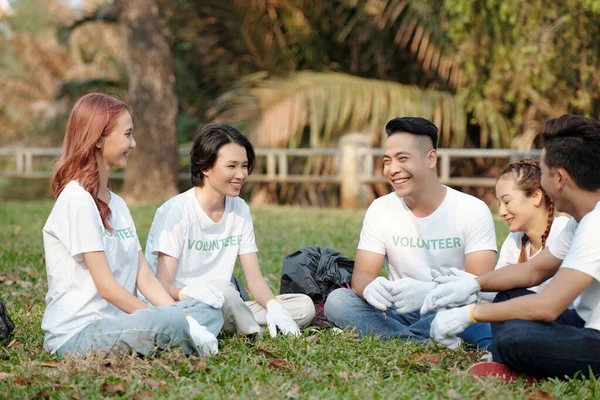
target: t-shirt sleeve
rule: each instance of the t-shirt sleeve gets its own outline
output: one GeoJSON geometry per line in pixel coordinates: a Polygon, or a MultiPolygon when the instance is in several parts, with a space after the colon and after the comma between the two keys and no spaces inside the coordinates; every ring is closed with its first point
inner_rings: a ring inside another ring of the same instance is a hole
{"type": "Polygon", "coordinates": [[[98,209],[92,198],[85,196],[73,195],[61,205],[61,212],[57,214],[55,221],[55,233],[58,238],[68,250],[71,256],[77,259],[79,259],[83,253],[105,250],[103,239],[103,229],[98,209]]]}
{"type": "Polygon", "coordinates": [[[478,251],[490,250],[497,251],[495,229],[493,219],[490,211],[483,201],[476,201],[465,210],[471,218],[465,218],[466,227],[465,225],[466,232],[464,238],[465,242],[464,244],[465,254],[467,254],[478,251]]]}
{"type": "Polygon", "coordinates": [[[520,248],[519,246],[522,235],[517,233],[510,233],[505,240],[502,245],[499,254],[498,260],[495,269],[501,268],[507,265],[517,263],[520,253],[520,248]]]}
{"type": "Polygon", "coordinates": [[[577,226],[577,221],[572,217],[567,224],[560,233],[557,237],[550,241],[548,248],[551,254],[555,257],[559,259],[564,260],[571,246],[577,226]]]}
{"type": "Polygon", "coordinates": [[[239,248],[238,255],[253,253],[258,251],[256,244],[252,217],[248,206],[244,203],[244,208],[242,213],[243,217],[243,223],[242,236],[239,248]]]}
{"type": "Polygon", "coordinates": [[[162,209],[157,210],[151,229],[152,240],[147,241],[147,253],[157,256],[159,252],[163,253],[174,258],[179,259],[184,248],[187,229],[187,222],[181,209],[177,205],[172,205],[162,209]]]}
{"type": "Polygon", "coordinates": [[[384,227],[381,223],[380,219],[380,215],[378,207],[381,207],[377,201],[372,203],[370,207],[368,208],[364,218],[359,243],[357,248],[360,250],[365,250],[384,255],[386,254],[386,247],[384,237],[384,227]]]}
{"type": "Polygon", "coordinates": [[[600,218],[593,218],[586,221],[582,221],[574,233],[572,242],[567,254],[564,258],[561,268],[571,268],[585,273],[591,276],[598,281],[600,281],[600,248],[596,240],[600,235],[600,218]]]}

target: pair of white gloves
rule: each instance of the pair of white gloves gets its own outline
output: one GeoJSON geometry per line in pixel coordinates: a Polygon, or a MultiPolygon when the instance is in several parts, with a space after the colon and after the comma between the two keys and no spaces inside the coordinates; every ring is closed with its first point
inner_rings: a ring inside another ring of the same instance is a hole
{"type": "MultiPolygon", "coordinates": [[[[288,311],[276,300],[272,299],[267,304],[267,313],[266,317],[269,330],[271,336],[275,337],[277,333],[277,327],[284,334],[290,334],[297,337],[300,333],[299,328],[288,311]]],[[[180,300],[194,299],[202,302],[214,308],[218,309],[222,308],[224,300],[223,293],[213,285],[208,282],[203,282],[190,286],[186,286],[182,288],[179,294],[180,300]]],[[[218,354],[218,346],[216,337],[203,326],[199,324],[194,320],[197,326],[193,326],[188,316],[188,323],[190,323],[190,329],[191,335],[196,344],[204,354],[209,355],[202,350],[207,348],[210,354],[218,354]]]]}
{"type": "Polygon", "coordinates": [[[459,343],[457,335],[473,323],[470,306],[460,307],[466,304],[471,304],[483,299],[493,299],[494,293],[482,293],[474,275],[450,267],[449,275],[443,276],[439,271],[431,270],[433,280],[428,282],[421,281],[406,277],[395,281],[390,281],[383,277],[378,277],[364,289],[363,296],[368,303],[382,311],[393,306],[398,314],[402,314],[419,310],[422,315],[432,311],[444,310],[437,313],[431,327],[430,336],[439,342],[451,348],[456,348],[459,343]]]}

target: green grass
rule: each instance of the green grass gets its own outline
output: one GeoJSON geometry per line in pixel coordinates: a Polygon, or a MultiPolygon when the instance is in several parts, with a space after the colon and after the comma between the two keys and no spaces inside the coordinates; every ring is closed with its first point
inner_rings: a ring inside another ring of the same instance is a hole
{"type": "MultiPolygon", "coordinates": [[[[40,326],[45,304],[46,283],[41,230],[52,206],[52,202],[0,203],[0,278],[0,295],[6,302],[18,329],[0,346],[0,398],[62,398],[66,399],[115,397],[130,398],[315,398],[530,398],[549,394],[562,398],[600,398],[600,386],[597,380],[571,381],[546,380],[531,386],[472,378],[465,371],[477,358],[477,353],[392,341],[382,341],[373,337],[359,339],[349,333],[337,334],[329,330],[305,332],[301,338],[226,338],[220,340],[220,354],[205,361],[186,357],[177,351],[168,352],[158,359],[142,359],[134,357],[105,357],[95,355],[82,359],[61,360],[43,351],[43,336],[40,326]]],[[[273,289],[278,290],[282,258],[297,248],[313,245],[331,247],[350,257],[354,257],[364,211],[283,207],[256,207],[253,212],[262,270],[273,289]]],[[[131,207],[143,245],[151,223],[155,207],[131,207]]],[[[504,224],[497,223],[499,243],[507,236],[504,224]]]]}

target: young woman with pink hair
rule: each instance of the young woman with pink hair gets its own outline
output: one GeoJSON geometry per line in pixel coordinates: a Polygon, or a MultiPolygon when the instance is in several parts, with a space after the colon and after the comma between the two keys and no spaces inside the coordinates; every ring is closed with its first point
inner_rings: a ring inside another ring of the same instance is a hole
{"type": "Polygon", "coordinates": [[[48,287],[46,298],[47,305],[42,322],[45,338],[45,346],[49,351],[63,355],[70,353],[84,354],[90,351],[135,353],[148,356],[174,346],[180,346],[185,353],[200,356],[218,352],[217,336],[223,322],[221,310],[194,300],[175,303],[155,277],[144,258],[131,214],[124,200],[107,187],[111,169],[126,167],[129,155],[136,147],[131,111],[124,102],[108,95],[93,93],[82,97],[73,108],[68,123],[62,152],[51,181],[52,189],[56,202],[43,229],[48,287]],[[154,305],[149,307],[135,296],[136,288],[154,305]]]}

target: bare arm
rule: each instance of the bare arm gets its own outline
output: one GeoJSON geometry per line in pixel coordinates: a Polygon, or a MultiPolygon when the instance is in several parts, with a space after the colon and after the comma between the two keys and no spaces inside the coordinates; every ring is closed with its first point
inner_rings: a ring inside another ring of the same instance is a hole
{"type": "Polygon", "coordinates": [[[353,291],[362,298],[364,289],[369,284],[379,276],[384,263],[385,256],[381,254],[365,250],[358,250],[356,256],[355,264],[352,276],[351,286],[353,291]]]}
{"type": "Polygon", "coordinates": [[[178,259],[167,255],[159,251],[157,262],[157,272],[156,277],[157,279],[172,298],[177,301],[180,297],[181,288],[178,288],[173,285],[178,263],[178,259]]]}
{"type": "Polygon", "coordinates": [[[485,274],[494,270],[496,263],[496,252],[492,250],[483,250],[469,253],[465,255],[465,271],[474,275],[479,276],[485,274]]]}
{"type": "Polygon", "coordinates": [[[259,265],[257,253],[255,252],[241,255],[239,257],[240,262],[249,290],[260,305],[266,308],[267,302],[275,297],[273,293],[262,275],[259,265]]]}
{"type": "Polygon", "coordinates": [[[509,265],[478,277],[477,281],[483,292],[496,292],[508,290],[515,288],[529,288],[540,284],[556,274],[563,260],[554,257],[547,247],[540,254],[523,263],[509,265]]]}
{"type": "Polygon", "coordinates": [[[174,302],[173,298],[169,294],[153,273],[148,264],[143,253],[140,250],[138,257],[137,287],[140,291],[153,305],[160,306],[173,304],[174,302]]]}
{"type": "Polygon", "coordinates": [[[550,283],[540,293],[520,297],[502,302],[489,304],[481,303],[474,307],[473,316],[477,321],[492,322],[500,322],[515,319],[542,321],[553,321],[588,287],[593,283],[594,278],[583,272],[568,268],[564,268],[558,271],[550,283]]]}
{"type": "Polygon", "coordinates": [[[93,252],[83,253],[83,258],[98,292],[101,297],[108,302],[118,308],[127,313],[132,313],[138,310],[148,308],[145,304],[116,281],[113,275],[105,255],[104,251],[97,251],[93,252]]]}

